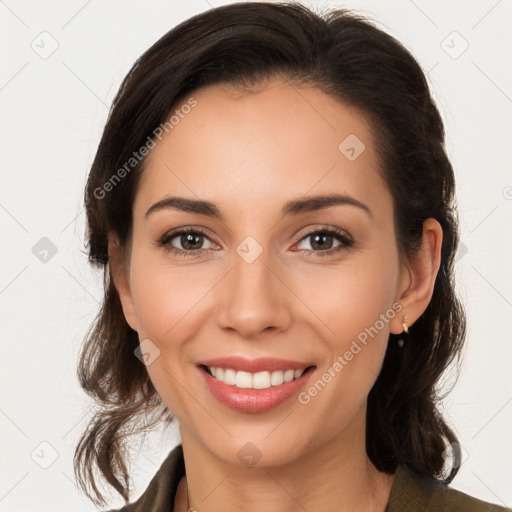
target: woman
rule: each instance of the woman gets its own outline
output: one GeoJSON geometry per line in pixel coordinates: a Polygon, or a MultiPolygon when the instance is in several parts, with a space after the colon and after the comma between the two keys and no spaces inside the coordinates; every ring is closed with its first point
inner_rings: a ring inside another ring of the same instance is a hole
{"type": "Polygon", "coordinates": [[[407,511],[414,510],[505,510],[448,487],[460,467],[460,445],[437,408],[436,385],[447,366],[460,356],[465,334],[465,313],[454,291],[453,262],[458,240],[453,170],[444,150],[444,127],[418,63],[398,42],[361,17],[339,9],[321,16],[300,5],[252,2],[218,7],[189,19],[166,34],[136,61],[116,96],[88,180],[85,194],[91,262],[105,268],[104,304],[83,348],[79,364],[81,386],[103,406],[76,447],[75,468],[81,485],[97,505],[106,504],[94,480],[93,465],[127,502],[122,511],[341,510],[407,511]],[[182,443],[171,452],[141,497],[131,505],[125,460],[128,435],[178,419],[182,443]],[[150,416],[149,424],[140,425],[142,416],[150,416]]]}

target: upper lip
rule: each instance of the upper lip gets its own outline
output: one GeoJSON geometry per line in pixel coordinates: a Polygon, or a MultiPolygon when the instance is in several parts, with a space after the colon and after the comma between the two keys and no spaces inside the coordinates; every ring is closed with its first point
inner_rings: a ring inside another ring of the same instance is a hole
{"type": "Polygon", "coordinates": [[[272,358],[268,358],[248,359],[236,356],[217,358],[201,361],[197,364],[216,368],[231,369],[238,371],[245,371],[251,373],[255,373],[263,371],[272,371],[294,369],[292,370],[305,369],[313,364],[309,363],[305,363],[297,361],[272,358]]]}

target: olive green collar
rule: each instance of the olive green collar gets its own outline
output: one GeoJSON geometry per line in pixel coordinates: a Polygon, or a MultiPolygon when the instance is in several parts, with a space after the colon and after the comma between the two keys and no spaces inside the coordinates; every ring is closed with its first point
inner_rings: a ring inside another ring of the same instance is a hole
{"type": "MultiPolygon", "coordinates": [[[[512,509],[503,508],[482,501],[454,489],[431,477],[423,477],[411,471],[404,466],[398,466],[395,475],[387,506],[383,512],[438,512],[442,510],[453,512],[512,512],[512,509]]],[[[135,502],[124,507],[118,511],[112,510],[107,512],[172,512],[174,507],[174,501],[180,479],[185,475],[185,467],[181,443],[172,450],[162,464],[144,492],[135,502]]]]}

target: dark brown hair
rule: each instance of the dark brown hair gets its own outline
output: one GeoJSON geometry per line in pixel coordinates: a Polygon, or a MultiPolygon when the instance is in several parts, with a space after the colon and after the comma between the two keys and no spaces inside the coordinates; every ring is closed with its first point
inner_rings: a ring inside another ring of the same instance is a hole
{"type": "Polygon", "coordinates": [[[370,20],[341,8],[318,14],[297,3],[246,2],[214,8],[186,20],[165,34],[134,63],[115,97],[90,173],[85,192],[90,262],[104,269],[104,301],[79,355],[78,376],[82,387],[100,406],[80,440],[75,453],[75,472],[81,487],[96,504],[106,503],[95,482],[94,465],[104,479],[129,501],[129,477],[125,462],[128,451],[127,438],[162,423],[167,427],[173,418],[151,383],[145,367],[133,353],[139,345],[138,335],[126,322],[108,264],[108,233],[115,233],[125,251],[129,250],[132,225],[132,207],[145,160],[140,161],[105,193],[105,185],[154,134],[155,129],[167,121],[174,107],[199,87],[225,83],[246,91],[277,75],[292,84],[314,86],[330,96],[365,113],[370,122],[381,164],[381,172],[392,194],[397,245],[402,255],[414,254],[420,247],[424,220],[436,218],[443,230],[440,267],[430,304],[411,329],[403,349],[398,344],[399,336],[391,333],[382,370],[368,397],[366,447],[369,458],[379,470],[392,474],[400,463],[419,473],[450,482],[458,471],[458,441],[439,411],[439,379],[453,360],[459,362],[467,326],[464,311],[454,291],[453,268],[459,230],[454,201],[454,174],[444,148],[444,130],[441,117],[433,101],[422,69],[408,51],[394,38],[377,28],[370,20]],[[445,479],[446,452],[456,459],[445,479]]]}

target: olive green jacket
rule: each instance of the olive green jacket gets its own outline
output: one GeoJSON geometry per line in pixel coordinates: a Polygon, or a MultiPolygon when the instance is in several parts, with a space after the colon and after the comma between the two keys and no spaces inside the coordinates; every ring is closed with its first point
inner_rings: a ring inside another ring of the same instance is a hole
{"type": "MultiPolygon", "coordinates": [[[[396,471],[388,503],[384,512],[512,512],[512,509],[502,507],[485,502],[453,489],[432,478],[423,478],[410,472],[403,466],[399,466],[396,471]]],[[[144,492],[135,502],[117,510],[111,510],[107,512],[172,512],[174,508],[174,501],[179,481],[185,473],[182,445],[178,445],[166,458],[144,492]]]]}

